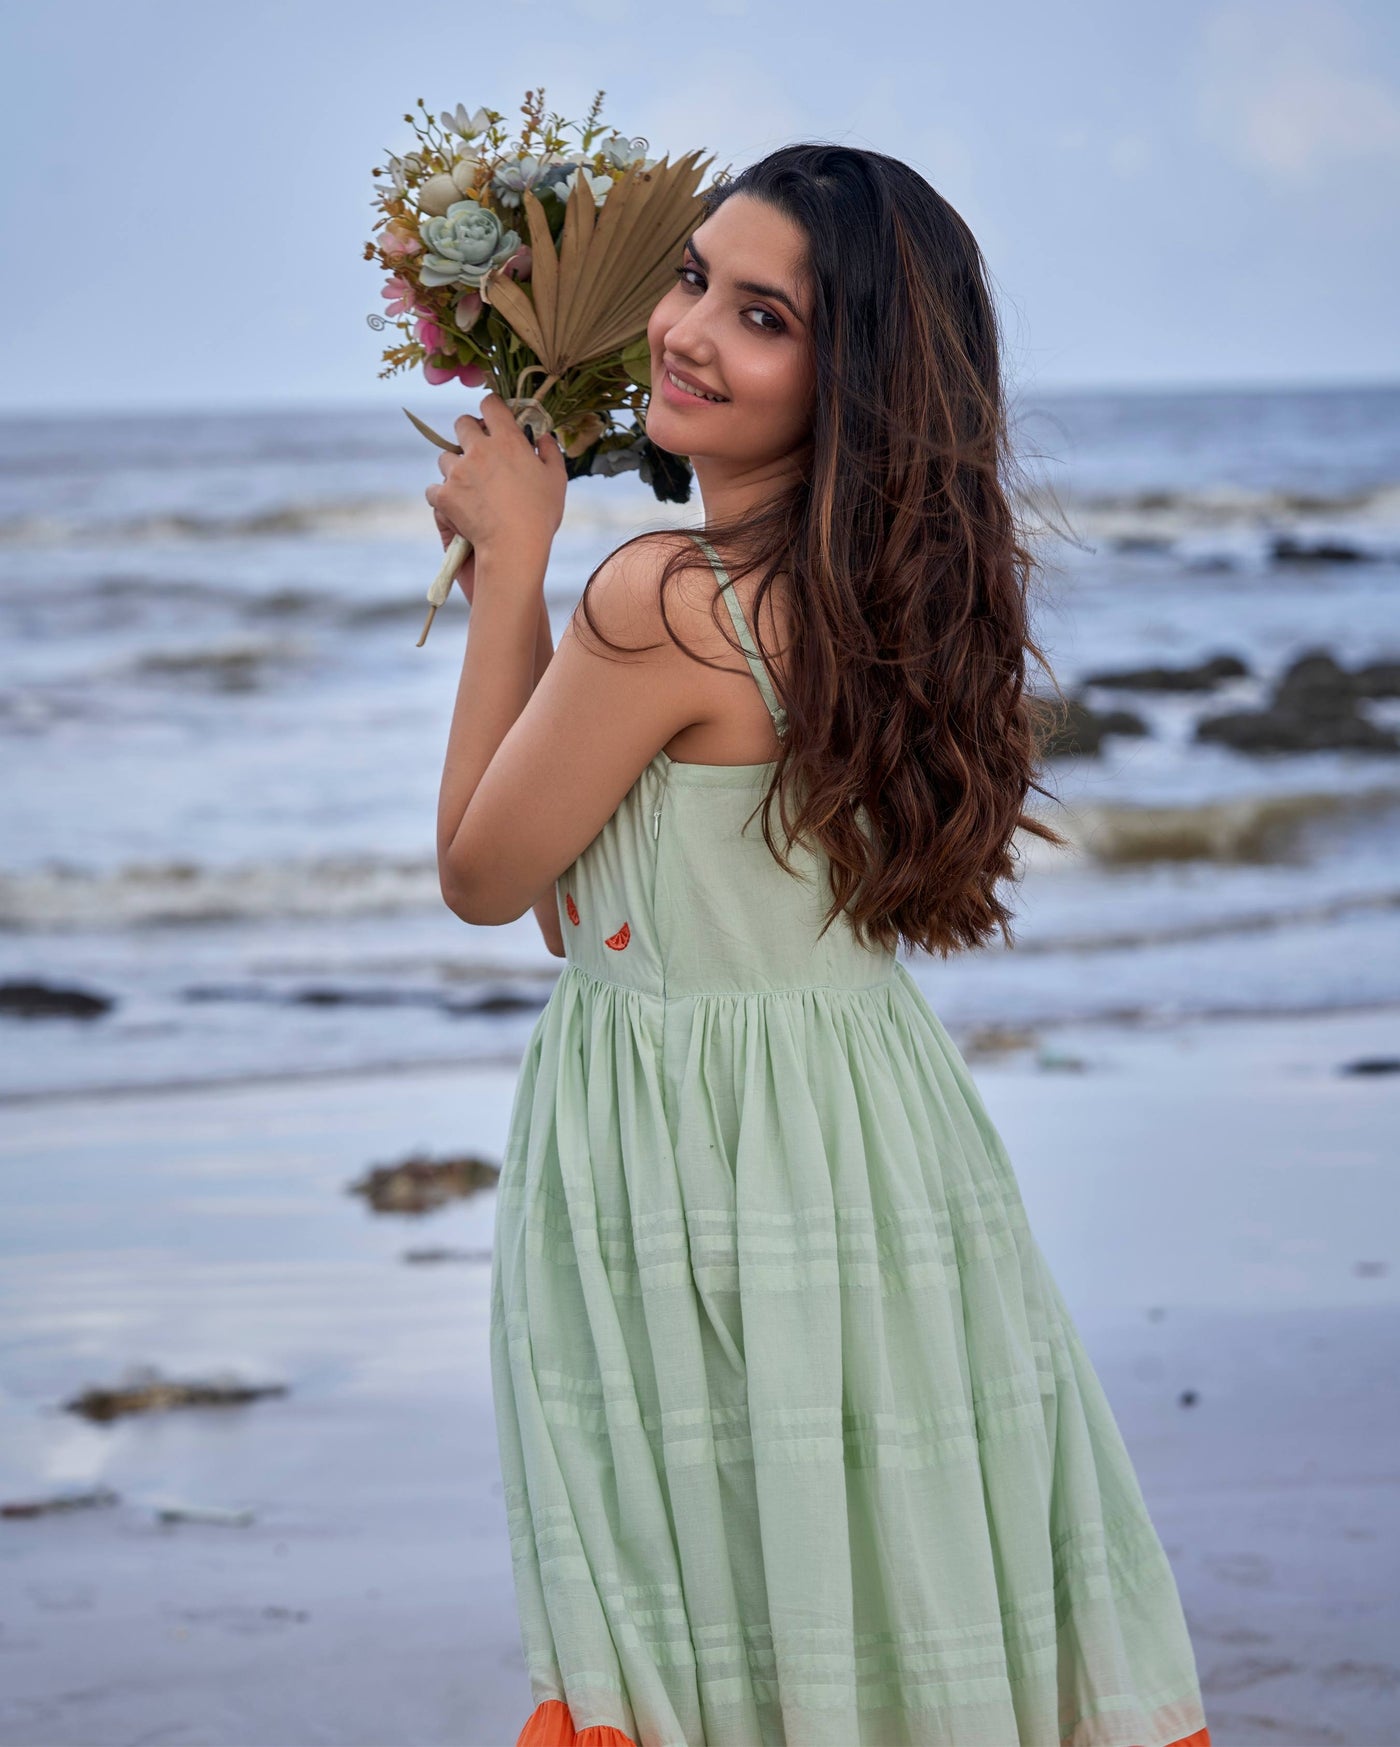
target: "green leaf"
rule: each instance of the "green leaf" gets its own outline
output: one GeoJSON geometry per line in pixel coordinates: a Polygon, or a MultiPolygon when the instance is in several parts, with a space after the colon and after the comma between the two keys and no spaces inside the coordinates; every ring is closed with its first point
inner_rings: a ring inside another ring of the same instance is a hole
{"type": "Polygon", "coordinates": [[[640,385],[649,389],[651,385],[651,356],[648,336],[644,333],[621,350],[620,357],[630,379],[640,385]]]}

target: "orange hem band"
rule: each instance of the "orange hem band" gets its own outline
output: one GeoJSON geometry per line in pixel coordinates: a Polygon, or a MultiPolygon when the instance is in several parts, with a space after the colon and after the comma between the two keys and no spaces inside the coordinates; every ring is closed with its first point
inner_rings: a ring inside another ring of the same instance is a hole
{"type": "MultiPolygon", "coordinates": [[[[637,1747],[630,1737],[611,1725],[593,1725],[581,1731],[575,1731],[566,1701],[558,1699],[542,1700],[527,1721],[514,1747],[637,1747]]],[[[1208,1726],[1171,1743],[1167,1747],[1212,1747],[1208,1726]]]]}
{"type": "MultiPolygon", "coordinates": [[[[528,1719],[516,1742],[516,1747],[637,1747],[631,1738],[616,1728],[608,1725],[594,1725],[576,1732],[567,1703],[559,1698],[541,1701],[528,1719]]],[[[1197,1747],[1194,1741],[1181,1747],[1197,1747]]]]}

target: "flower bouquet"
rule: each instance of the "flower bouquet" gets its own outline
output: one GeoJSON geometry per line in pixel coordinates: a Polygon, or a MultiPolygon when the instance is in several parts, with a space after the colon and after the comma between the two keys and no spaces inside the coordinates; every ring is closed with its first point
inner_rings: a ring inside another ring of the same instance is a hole
{"type": "MultiPolygon", "coordinates": [[[[380,216],[364,254],[389,270],[385,314],[368,318],[376,330],[394,318],[407,340],[385,349],[381,378],[420,363],[428,382],[490,388],[508,403],[533,442],[552,431],[564,454],[568,477],[637,470],[661,502],[688,502],[692,475],[687,461],[657,448],[644,434],[651,368],[646,323],[680,260],[683,241],[703,215],[704,201],[696,192],[704,167],[695,151],[673,163],[644,157],[645,141],[631,141],[598,124],[602,91],[580,125],[543,112],[543,90],[527,92],[519,139],[509,142],[500,113],[489,109],[444,111],[435,123],[420,98],[421,120],[408,113],[421,145],[373,170],[380,216]],[[577,148],[565,149],[570,128],[580,134],[577,148]]],[[[429,607],[419,647],[470,548],[459,536],[452,540],[427,596],[429,607]]],[[[404,409],[423,435],[453,453],[461,449],[404,409]]]]}

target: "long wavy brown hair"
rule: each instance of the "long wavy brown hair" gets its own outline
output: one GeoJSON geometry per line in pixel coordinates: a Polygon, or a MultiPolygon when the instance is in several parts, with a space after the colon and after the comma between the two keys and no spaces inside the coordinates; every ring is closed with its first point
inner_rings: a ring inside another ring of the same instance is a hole
{"type": "MultiPolygon", "coordinates": [[[[704,524],[732,579],[761,572],[750,621],[757,638],[761,601],[778,576],[787,578],[790,637],[779,676],[759,642],[789,723],[762,806],[764,841],[786,871],[794,840],[815,844],[829,857],[832,900],[822,931],[844,910],[859,940],[945,954],[1012,934],[1007,890],[1018,871],[1017,830],[1059,844],[1059,835],[1024,809],[1038,781],[1039,748],[1051,714],[1027,686],[1030,666],[1049,669],[1029,627],[1029,599],[1038,564],[1016,519],[1009,482],[1015,469],[1001,368],[1000,326],[984,258],[967,224],[921,175],[897,159],[866,149],[798,142],[777,150],[706,192],[707,213],[739,192],[771,203],[801,227],[807,242],[816,384],[810,469],[742,520],[704,524]],[[780,849],[770,821],[776,798],[787,843],[780,849]]],[[[696,543],[685,538],[665,560],[660,581],[663,620],[673,640],[694,656],[666,619],[665,588],[681,571],[710,566],[696,543]]],[[[591,631],[611,649],[587,602],[595,568],[578,603],[591,631]]],[[[740,654],[722,612],[714,623],[740,654]]]]}

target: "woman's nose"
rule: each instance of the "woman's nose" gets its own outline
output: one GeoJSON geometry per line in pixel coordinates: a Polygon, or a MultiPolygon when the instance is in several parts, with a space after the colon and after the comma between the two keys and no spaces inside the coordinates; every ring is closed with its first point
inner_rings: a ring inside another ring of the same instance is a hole
{"type": "Polygon", "coordinates": [[[697,307],[687,311],[667,328],[664,335],[664,350],[676,356],[685,358],[700,368],[713,359],[715,349],[708,328],[707,319],[697,307]]]}

